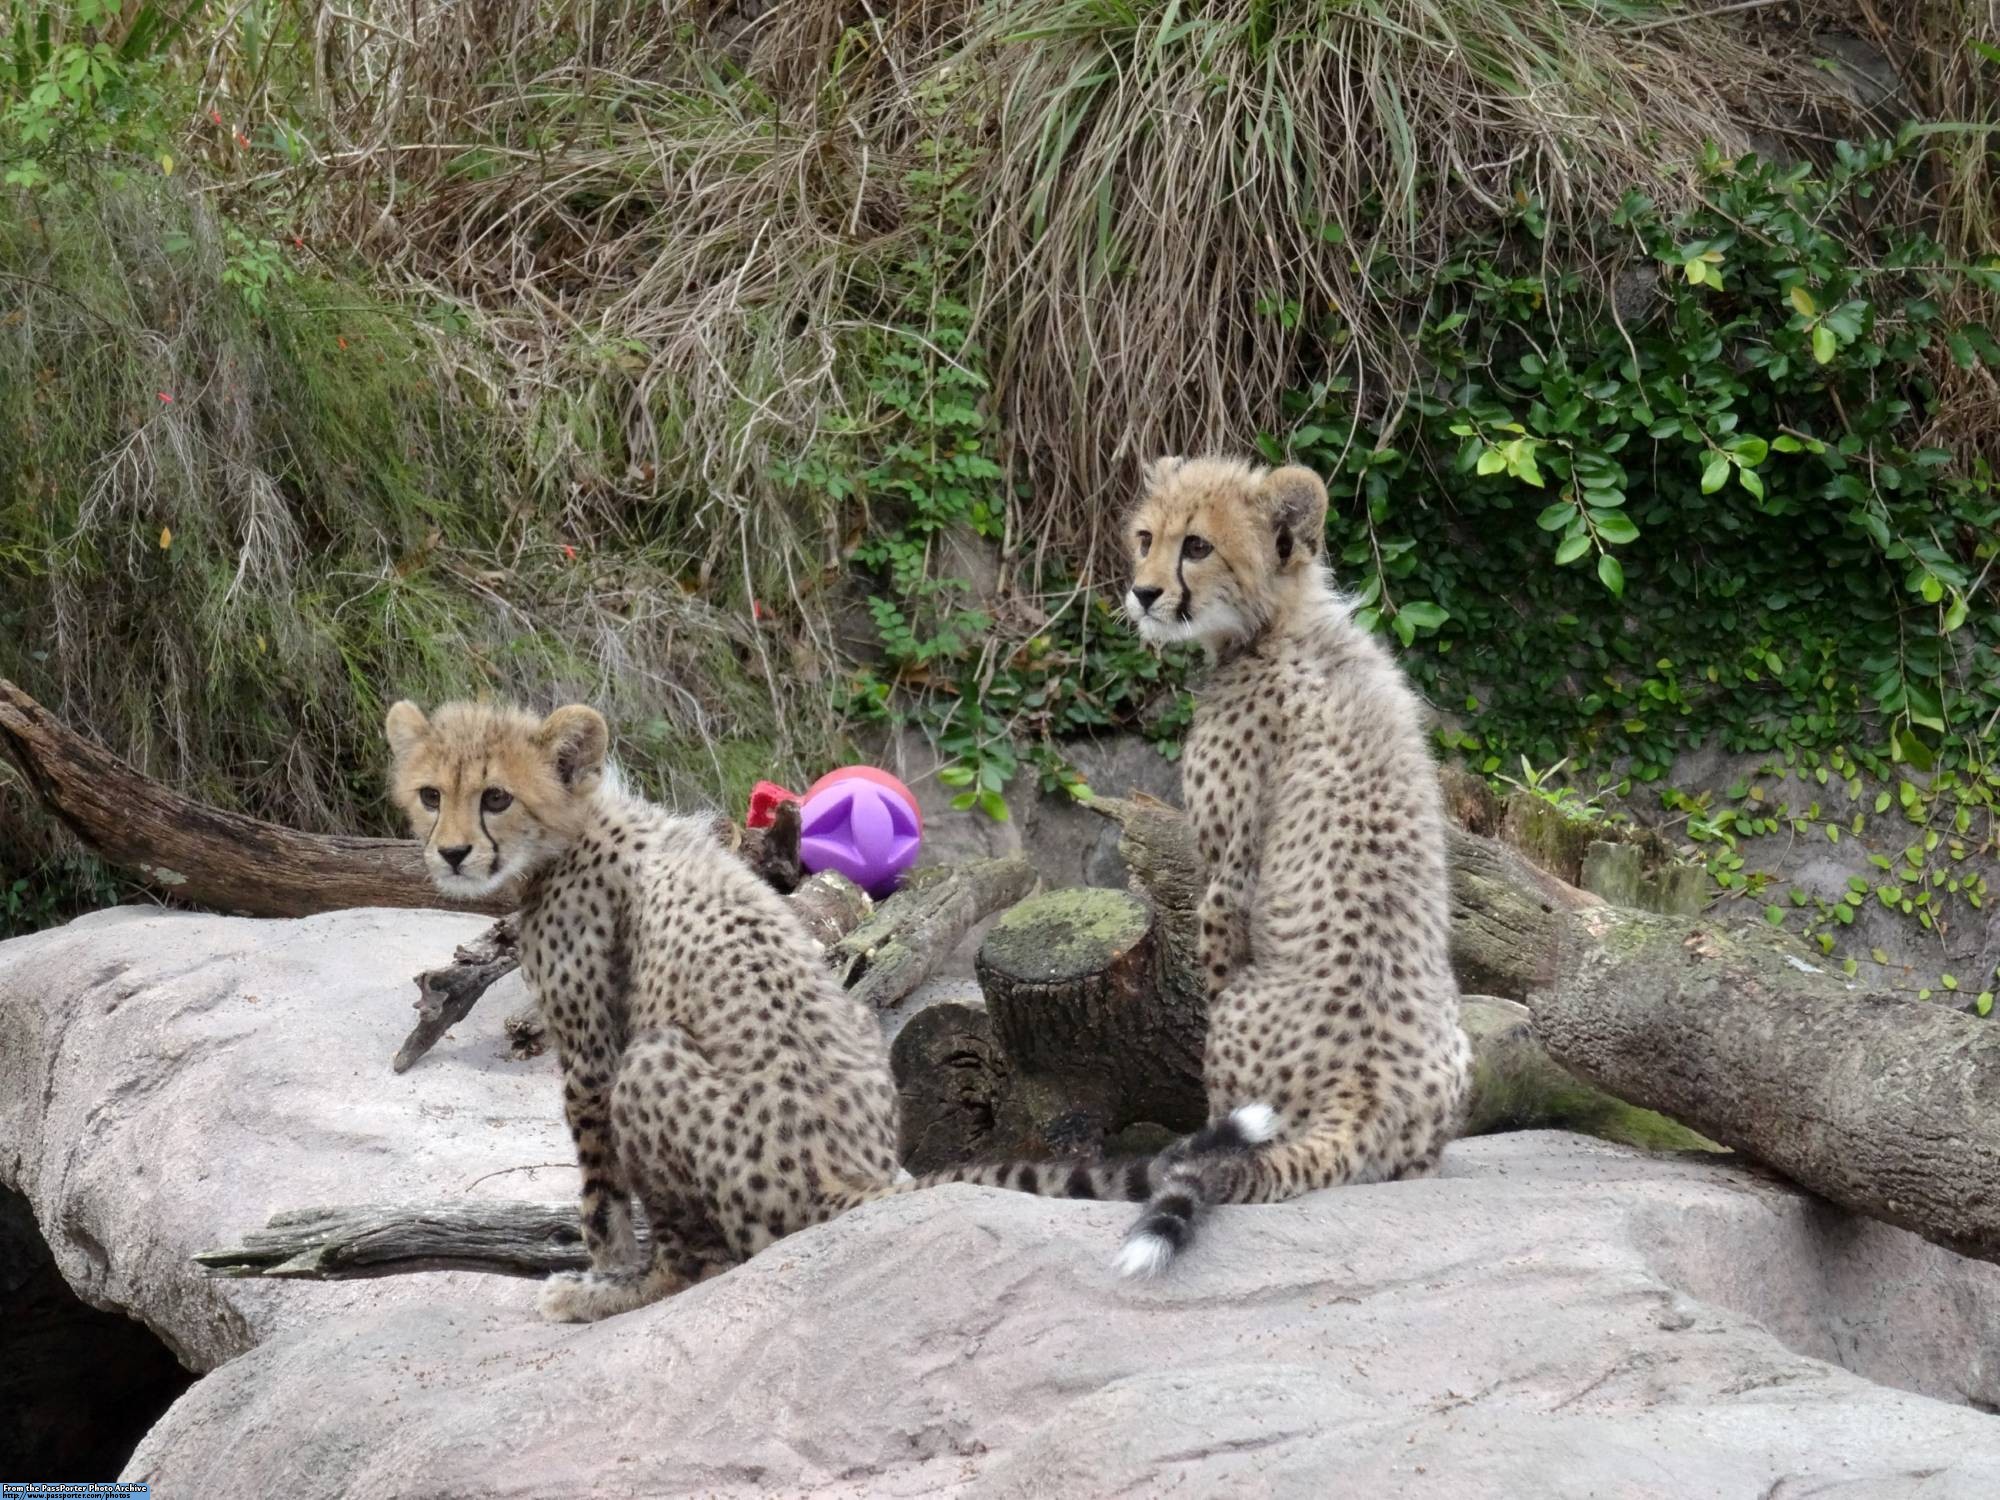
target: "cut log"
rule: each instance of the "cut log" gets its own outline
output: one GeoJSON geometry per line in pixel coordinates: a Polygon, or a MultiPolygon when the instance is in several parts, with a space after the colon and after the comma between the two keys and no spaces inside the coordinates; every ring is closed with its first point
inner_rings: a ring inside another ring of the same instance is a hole
{"type": "Polygon", "coordinates": [[[1003,1132],[1014,1149],[1029,1156],[1096,1155],[1108,1134],[1143,1120],[1186,1131],[1201,1125],[1206,1112],[1201,1075],[1204,1008],[1164,978],[1168,962],[1154,909],[1130,894],[1114,890],[1072,889],[1047,893],[1014,907],[990,930],[977,955],[976,970],[996,1035],[1012,1070],[1012,1085],[1003,1114],[1003,1132]]]}
{"type": "Polygon", "coordinates": [[[984,1006],[949,1002],[924,1007],[897,1032],[891,1047],[891,1064],[899,1092],[899,1157],[906,1169],[920,1175],[965,1162],[1020,1155],[1019,1143],[1003,1134],[1002,1112],[1012,1093],[1012,1072],[984,1006]]]}
{"type": "Polygon", "coordinates": [[[1519,1002],[1491,996],[1467,995],[1461,998],[1461,1027],[1473,1044],[1474,1068],[1464,1134],[1472,1135],[1534,1129],[1564,1129],[1647,1150],[1720,1150],[1719,1146],[1667,1117],[1629,1103],[1578,1078],[1552,1059],[1534,1028],[1532,1012],[1519,1002]]]}
{"type": "Polygon", "coordinates": [[[2000,1261],[2000,1027],[1952,1008],[1858,990],[1784,933],[1762,923],[1692,922],[1603,906],[1572,915],[1561,926],[1555,977],[1549,989],[1530,998],[1537,1029],[1552,1055],[1571,1071],[1633,1103],[1661,1110],[1843,1207],[1896,1224],[1965,1255],[2000,1261]]]}

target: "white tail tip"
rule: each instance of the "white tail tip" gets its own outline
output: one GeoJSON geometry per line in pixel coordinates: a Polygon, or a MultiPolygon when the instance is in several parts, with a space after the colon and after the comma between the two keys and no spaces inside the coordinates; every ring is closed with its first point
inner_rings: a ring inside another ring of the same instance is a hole
{"type": "Polygon", "coordinates": [[[1145,1279],[1159,1275],[1173,1258],[1173,1247],[1166,1238],[1154,1233],[1143,1232],[1133,1234],[1125,1241],[1117,1260],[1117,1270],[1121,1276],[1132,1279],[1145,1279]]]}
{"type": "Polygon", "coordinates": [[[1242,1106],[1233,1111],[1230,1118],[1240,1134],[1251,1144],[1262,1144],[1274,1138],[1278,1128],[1278,1120],[1271,1107],[1260,1102],[1242,1106]]]}

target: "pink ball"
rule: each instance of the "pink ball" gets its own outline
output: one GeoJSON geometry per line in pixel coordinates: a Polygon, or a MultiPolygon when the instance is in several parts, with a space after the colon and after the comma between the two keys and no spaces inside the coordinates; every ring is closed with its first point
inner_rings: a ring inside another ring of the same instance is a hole
{"type": "Polygon", "coordinates": [[[894,778],[870,768],[847,768],[822,778],[806,793],[801,810],[800,864],[810,872],[837,870],[878,900],[893,892],[916,859],[921,845],[921,823],[914,797],[894,778]]]}

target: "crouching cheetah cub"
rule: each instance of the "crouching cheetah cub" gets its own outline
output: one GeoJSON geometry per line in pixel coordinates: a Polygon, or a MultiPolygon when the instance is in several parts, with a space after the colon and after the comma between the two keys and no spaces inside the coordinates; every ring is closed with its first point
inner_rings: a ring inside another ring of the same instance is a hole
{"type": "Polygon", "coordinates": [[[1147,1201],[1185,1151],[1226,1156],[1259,1140],[1260,1116],[1220,1120],[1169,1155],[1129,1163],[1015,1162],[970,1165],[918,1180],[898,1175],[896,1093],[877,1020],[833,980],[814,941],[793,908],[715,839],[712,819],[677,816],[606,785],[607,724],[594,709],[572,705],[540,719],[514,708],[448,703],[429,716],[405,701],[387,715],[395,798],[408,815],[434,881],[444,894],[476,900],[505,890],[519,900],[521,965],[560,1053],[566,1113],[581,1170],[581,1218],[591,1269],[550,1278],[540,1310],[553,1321],[592,1321],[659,1299],[751,1256],[777,1239],[875,1198],[956,1181],[1050,1196],[1147,1201]],[[629,1215],[636,1195],[651,1231],[643,1265],[629,1215]]]}
{"type": "Polygon", "coordinates": [[[1165,458],[1152,466],[1128,532],[1134,572],[1125,607],[1148,642],[1199,641],[1212,663],[1184,750],[1184,792],[1206,881],[1198,934],[1210,1001],[1204,1072],[1211,1122],[1267,1104],[1276,1130],[1269,1144],[1221,1155],[1190,1154],[1165,1169],[1162,1187],[1127,1240],[1120,1264],[1131,1275],[1160,1271],[1186,1243],[1202,1204],[1270,1202],[1329,1185],[1428,1175],[1457,1129],[1469,1081],[1470,1049],[1458,1025],[1458,992],[1449,960],[1445,824],[1421,706],[1386,649],[1353,621],[1320,559],[1328,494],[1314,473],[1294,466],[1270,471],[1228,460],[1165,458]]]}

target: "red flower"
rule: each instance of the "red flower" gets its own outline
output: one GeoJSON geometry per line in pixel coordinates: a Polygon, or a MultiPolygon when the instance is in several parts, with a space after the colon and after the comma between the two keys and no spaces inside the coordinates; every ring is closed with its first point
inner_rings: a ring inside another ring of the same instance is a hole
{"type": "Polygon", "coordinates": [[[564,543],[562,549],[567,558],[574,560],[577,554],[574,546],[564,543]]]}
{"type": "Polygon", "coordinates": [[[208,115],[214,125],[219,126],[222,124],[222,118],[218,110],[212,108],[208,115]]]}
{"type": "Polygon", "coordinates": [[[164,390],[156,393],[161,403],[166,404],[171,404],[174,398],[164,390]]]}
{"type": "Polygon", "coordinates": [[[345,350],[348,346],[347,340],[342,336],[337,336],[337,344],[340,349],[345,350]]]}

